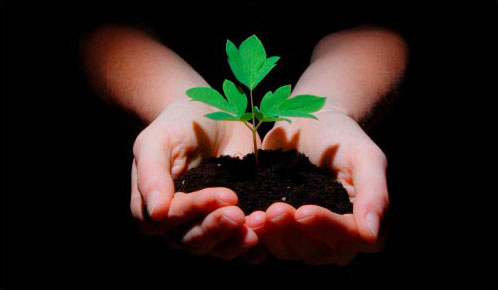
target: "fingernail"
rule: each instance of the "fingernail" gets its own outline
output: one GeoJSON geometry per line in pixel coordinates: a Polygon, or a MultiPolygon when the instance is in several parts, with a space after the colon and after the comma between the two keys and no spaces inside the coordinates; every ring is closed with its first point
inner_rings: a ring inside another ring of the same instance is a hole
{"type": "Polygon", "coordinates": [[[183,243],[187,243],[191,241],[193,238],[198,237],[200,236],[202,231],[200,227],[201,226],[196,226],[191,229],[181,238],[181,242],[183,243]]]}
{"type": "Polygon", "coordinates": [[[263,214],[263,216],[259,216],[253,217],[247,221],[247,224],[251,229],[256,230],[257,230],[264,227],[266,218],[263,214]]]}
{"type": "Polygon", "coordinates": [[[257,234],[252,231],[249,231],[247,235],[246,240],[242,245],[241,248],[244,249],[248,249],[254,247],[255,243],[256,244],[258,240],[257,234]]]}
{"type": "Polygon", "coordinates": [[[221,216],[220,220],[220,224],[230,226],[237,226],[238,224],[238,223],[228,217],[224,215],[222,216],[221,216]]]}
{"type": "Polygon", "coordinates": [[[237,198],[232,195],[234,194],[230,194],[226,192],[221,192],[220,195],[219,200],[223,203],[229,205],[236,204],[237,202],[237,198]]]}
{"type": "Polygon", "coordinates": [[[286,213],[284,213],[286,212],[282,213],[279,215],[270,219],[271,222],[277,222],[281,220],[285,217],[286,213]]]}
{"type": "Polygon", "coordinates": [[[308,216],[307,216],[297,219],[297,222],[302,223],[303,223],[314,218],[316,216],[314,215],[310,215],[308,216]]]}
{"type": "Polygon", "coordinates": [[[147,198],[147,210],[149,214],[149,216],[152,216],[153,213],[155,208],[157,205],[161,194],[159,191],[155,190],[154,190],[150,192],[147,198]]]}
{"type": "Polygon", "coordinates": [[[371,211],[367,214],[366,218],[367,224],[372,234],[376,237],[377,237],[379,229],[379,219],[377,215],[372,211],[371,211]]]}

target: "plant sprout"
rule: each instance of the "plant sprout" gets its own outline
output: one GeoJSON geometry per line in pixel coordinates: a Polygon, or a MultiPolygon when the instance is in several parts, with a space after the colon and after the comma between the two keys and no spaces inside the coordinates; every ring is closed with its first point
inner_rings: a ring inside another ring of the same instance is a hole
{"type": "Polygon", "coordinates": [[[205,117],[217,121],[241,121],[252,131],[255,159],[258,167],[258,151],[256,139],[257,130],[263,122],[286,121],[290,123],[290,119],[283,117],[297,117],[317,119],[312,113],[318,111],[324,106],[326,98],[305,94],[289,98],[291,91],[291,85],[286,85],[279,88],[274,92],[270,91],[265,94],[260,104],[260,108],[254,105],[253,96],[253,90],[275,66],[280,57],[274,56],[267,58],[266,52],[262,43],[255,34],[248,38],[237,48],[233,42],[227,39],[226,50],[230,67],[237,80],[248,88],[251,112],[246,112],[248,101],[247,96],[241,88],[228,79],[223,82],[223,90],[225,97],[216,90],[209,87],[198,87],[189,89],[186,93],[192,100],[205,103],[220,110],[212,113],[206,114],[205,117]]]}

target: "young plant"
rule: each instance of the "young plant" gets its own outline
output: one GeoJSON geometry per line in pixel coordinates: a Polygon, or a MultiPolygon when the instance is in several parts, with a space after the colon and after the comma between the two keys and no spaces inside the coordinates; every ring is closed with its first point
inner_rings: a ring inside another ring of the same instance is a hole
{"type": "Polygon", "coordinates": [[[318,111],[324,106],[326,98],[310,95],[300,95],[290,98],[291,90],[291,85],[286,85],[279,88],[274,92],[270,91],[265,94],[260,104],[260,108],[254,105],[253,96],[253,90],[275,66],[280,57],[274,56],[267,58],[266,52],[263,45],[256,35],[252,35],[240,44],[238,49],[232,41],[227,40],[226,51],[230,67],[237,80],[248,88],[251,112],[245,112],[248,103],[247,96],[241,88],[229,80],[225,80],[223,84],[223,90],[225,97],[216,90],[208,87],[198,87],[187,90],[186,94],[194,101],[201,101],[222,111],[206,114],[205,117],[217,121],[241,121],[252,131],[255,159],[258,166],[258,151],[256,139],[257,130],[263,122],[286,121],[290,123],[290,119],[283,117],[297,117],[317,119],[312,113],[318,111]]]}

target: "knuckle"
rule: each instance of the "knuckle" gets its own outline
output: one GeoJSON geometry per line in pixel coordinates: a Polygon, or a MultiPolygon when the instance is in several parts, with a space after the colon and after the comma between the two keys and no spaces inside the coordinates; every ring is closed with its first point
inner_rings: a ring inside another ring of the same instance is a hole
{"type": "Polygon", "coordinates": [[[386,157],[384,153],[376,144],[372,142],[372,145],[368,147],[366,153],[380,160],[386,160],[386,157]]]}
{"type": "Polygon", "coordinates": [[[233,218],[235,222],[243,223],[245,220],[245,216],[241,209],[236,206],[226,206],[228,207],[221,208],[220,211],[220,217],[223,215],[229,216],[232,220],[233,218]]]}
{"type": "Polygon", "coordinates": [[[145,129],[137,136],[133,145],[133,153],[136,158],[139,154],[141,149],[147,140],[147,130],[145,129]]]}
{"type": "Polygon", "coordinates": [[[379,160],[382,164],[385,169],[387,166],[387,158],[384,152],[375,144],[373,144],[369,150],[368,153],[372,156],[377,160],[379,160]]]}
{"type": "Polygon", "coordinates": [[[382,166],[387,169],[387,158],[384,152],[372,141],[370,141],[370,145],[364,146],[359,147],[357,150],[357,154],[355,154],[357,162],[358,161],[362,161],[361,159],[375,160],[377,162],[381,162],[382,166]]]}

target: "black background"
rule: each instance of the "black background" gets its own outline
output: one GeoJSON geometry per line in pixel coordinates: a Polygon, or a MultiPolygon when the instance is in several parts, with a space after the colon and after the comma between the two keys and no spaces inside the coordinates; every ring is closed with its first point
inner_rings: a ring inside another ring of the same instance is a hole
{"type": "Polygon", "coordinates": [[[213,5],[71,5],[1,4],[2,38],[2,159],[2,264],[1,289],[44,287],[71,289],[75,286],[135,286],[139,289],[200,286],[237,287],[280,287],[310,289],[379,288],[404,289],[411,286],[450,288],[497,289],[496,242],[496,218],[492,195],[496,195],[493,138],[496,134],[493,102],[496,97],[496,51],[491,43],[496,39],[496,2],[489,5],[330,5],[268,5],[256,4],[243,6],[213,5]],[[93,28],[109,21],[143,26],[155,31],[162,41],[181,55],[216,88],[230,73],[223,53],[226,37],[238,43],[254,32],[260,37],[270,54],[283,57],[277,67],[262,84],[261,92],[285,83],[295,83],[307,64],[313,45],[325,34],[360,24],[376,24],[393,28],[404,36],[410,47],[410,61],[405,80],[387,117],[369,133],[387,154],[389,162],[389,187],[391,202],[390,235],[384,251],[379,254],[362,254],[348,267],[311,267],[296,263],[268,262],[258,267],[248,266],[241,260],[225,262],[168,251],[156,240],[139,236],[129,211],[131,148],[138,129],[127,117],[103,104],[87,85],[78,56],[78,39],[93,28]]]}

